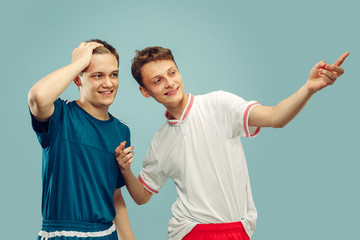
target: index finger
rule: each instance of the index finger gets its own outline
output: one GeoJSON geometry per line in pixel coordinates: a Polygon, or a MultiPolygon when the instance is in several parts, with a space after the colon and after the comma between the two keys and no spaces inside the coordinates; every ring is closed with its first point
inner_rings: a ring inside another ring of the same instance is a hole
{"type": "Polygon", "coordinates": [[[348,52],[346,52],[342,54],[339,58],[334,64],[336,66],[340,66],[344,61],[350,53],[348,52]]]}
{"type": "Polygon", "coordinates": [[[126,144],[126,141],[122,141],[124,142],[121,142],[119,146],[115,149],[116,154],[117,153],[121,150],[123,150],[126,144]]]}
{"type": "Polygon", "coordinates": [[[124,149],[123,152],[126,154],[130,153],[134,148],[134,146],[129,146],[129,147],[124,149]]]}

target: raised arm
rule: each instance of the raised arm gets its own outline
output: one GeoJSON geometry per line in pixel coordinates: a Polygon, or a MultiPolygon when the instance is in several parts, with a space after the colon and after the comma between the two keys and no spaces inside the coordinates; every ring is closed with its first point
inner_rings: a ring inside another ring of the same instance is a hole
{"type": "Polygon", "coordinates": [[[135,239],[132,231],[130,226],[127,209],[120,188],[117,188],[114,193],[113,198],[116,214],[114,221],[116,227],[119,240],[133,240],[135,239]]]}
{"type": "Polygon", "coordinates": [[[40,80],[31,88],[28,94],[28,102],[31,112],[37,120],[42,121],[47,121],[52,115],[54,111],[54,103],[59,96],[64,91],[80,72],[82,72],[90,63],[92,55],[93,50],[98,47],[103,45],[96,42],[82,42],[78,48],[74,49],[72,56],[72,63],[51,73],[40,80]]]}
{"type": "Polygon", "coordinates": [[[124,178],[126,186],[131,196],[135,202],[139,205],[145,204],[149,201],[153,194],[146,189],[138,178],[134,176],[134,175],[130,167],[133,160],[134,151],[132,151],[135,147],[131,146],[125,149],[126,141],[123,141],[115,150],[115,156],[117,160],[120,170],[124,178]]]}
{"type": "Polygon", "coordinates": [[[272,107],[259,105],[254,107],[250,113],[249,120],[249,126],[266,127],[272,127],[276,128],[283,127],[293,119],[294,119],[306,104],[313,94],[322,89],[334,83],[338,77],[344,73],[344,69],[340,67],[341,65],[349,54],[349,52],[345,52],[333,65],[328,64],[324,61],[317,63],[310,72],[308,81],[295,93],[291,96],[272,107]]]}

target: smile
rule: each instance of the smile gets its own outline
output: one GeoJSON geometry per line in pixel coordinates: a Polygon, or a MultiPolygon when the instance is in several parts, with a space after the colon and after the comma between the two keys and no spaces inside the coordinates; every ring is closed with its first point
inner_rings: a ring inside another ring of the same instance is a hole
{"type": "Polygon", "coordinates": [[[107,95],[111,94],[113,91],[114,90],[110,91],[98,91],[100,94],[107,95]]]}
{"type": "Polygon", "coordinates": [[[176,94],[177,90],[178,92],[179,87],[177,87],[177,88],[171,91],[171,92],[166,93],[164,94],[170,96],[176,94]]]}

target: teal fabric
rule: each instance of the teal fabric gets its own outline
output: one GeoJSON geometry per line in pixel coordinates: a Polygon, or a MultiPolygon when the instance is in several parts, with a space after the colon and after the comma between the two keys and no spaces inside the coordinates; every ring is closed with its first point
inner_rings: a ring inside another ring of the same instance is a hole
{"type": "Polygon", "coordinates": [[[33,117],[32,124],[43,150],[43,164],[42,179],[43,183],[42,204],[42,214],[44,220],[67,220],[85,222],[111,222],[115,216],[115,211],[112,198],[115,188],[123,187],[124,181],[115,159],[114,150],[122,141],[127,141],[127,146],[130,146],[130,130],[124,123],[115,118],[110,113],[110,120],[102,121],[93,117],[81,108],[75,101],[70,102],[59,99],[55,103],[55,110],[49,121],[47,132],[42,133],[38,123],[33,117]]]}

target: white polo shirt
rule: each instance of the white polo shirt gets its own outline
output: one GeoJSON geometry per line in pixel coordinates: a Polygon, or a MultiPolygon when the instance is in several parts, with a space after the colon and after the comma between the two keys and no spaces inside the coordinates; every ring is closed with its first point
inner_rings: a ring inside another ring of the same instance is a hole
{"type": "Polygon", "coordinates": [[[173,217],[169,220],[168,229],[169,233],[168,239],[182,239],[196,224],[223,223],[241,221],[247,233],[251,237],[255,228],[257,216],[257,212],[253,201],[245,156],[239,137],[253,137],[259,132],[260,128],[248,127],[248,119],[251,108],[259,103],[252,101],[246,101],[236,95],[222,91],[218,91],[204,95],[194,96],[189,93],[189,100],[180,120],[168,120],[155,134],[143,163],[143,168],[140,173],[139,178],[147,189],[153,193],[158,193],[169,177],[174,180],[177,189],[178,197],[172,208],[173,217]]]}

